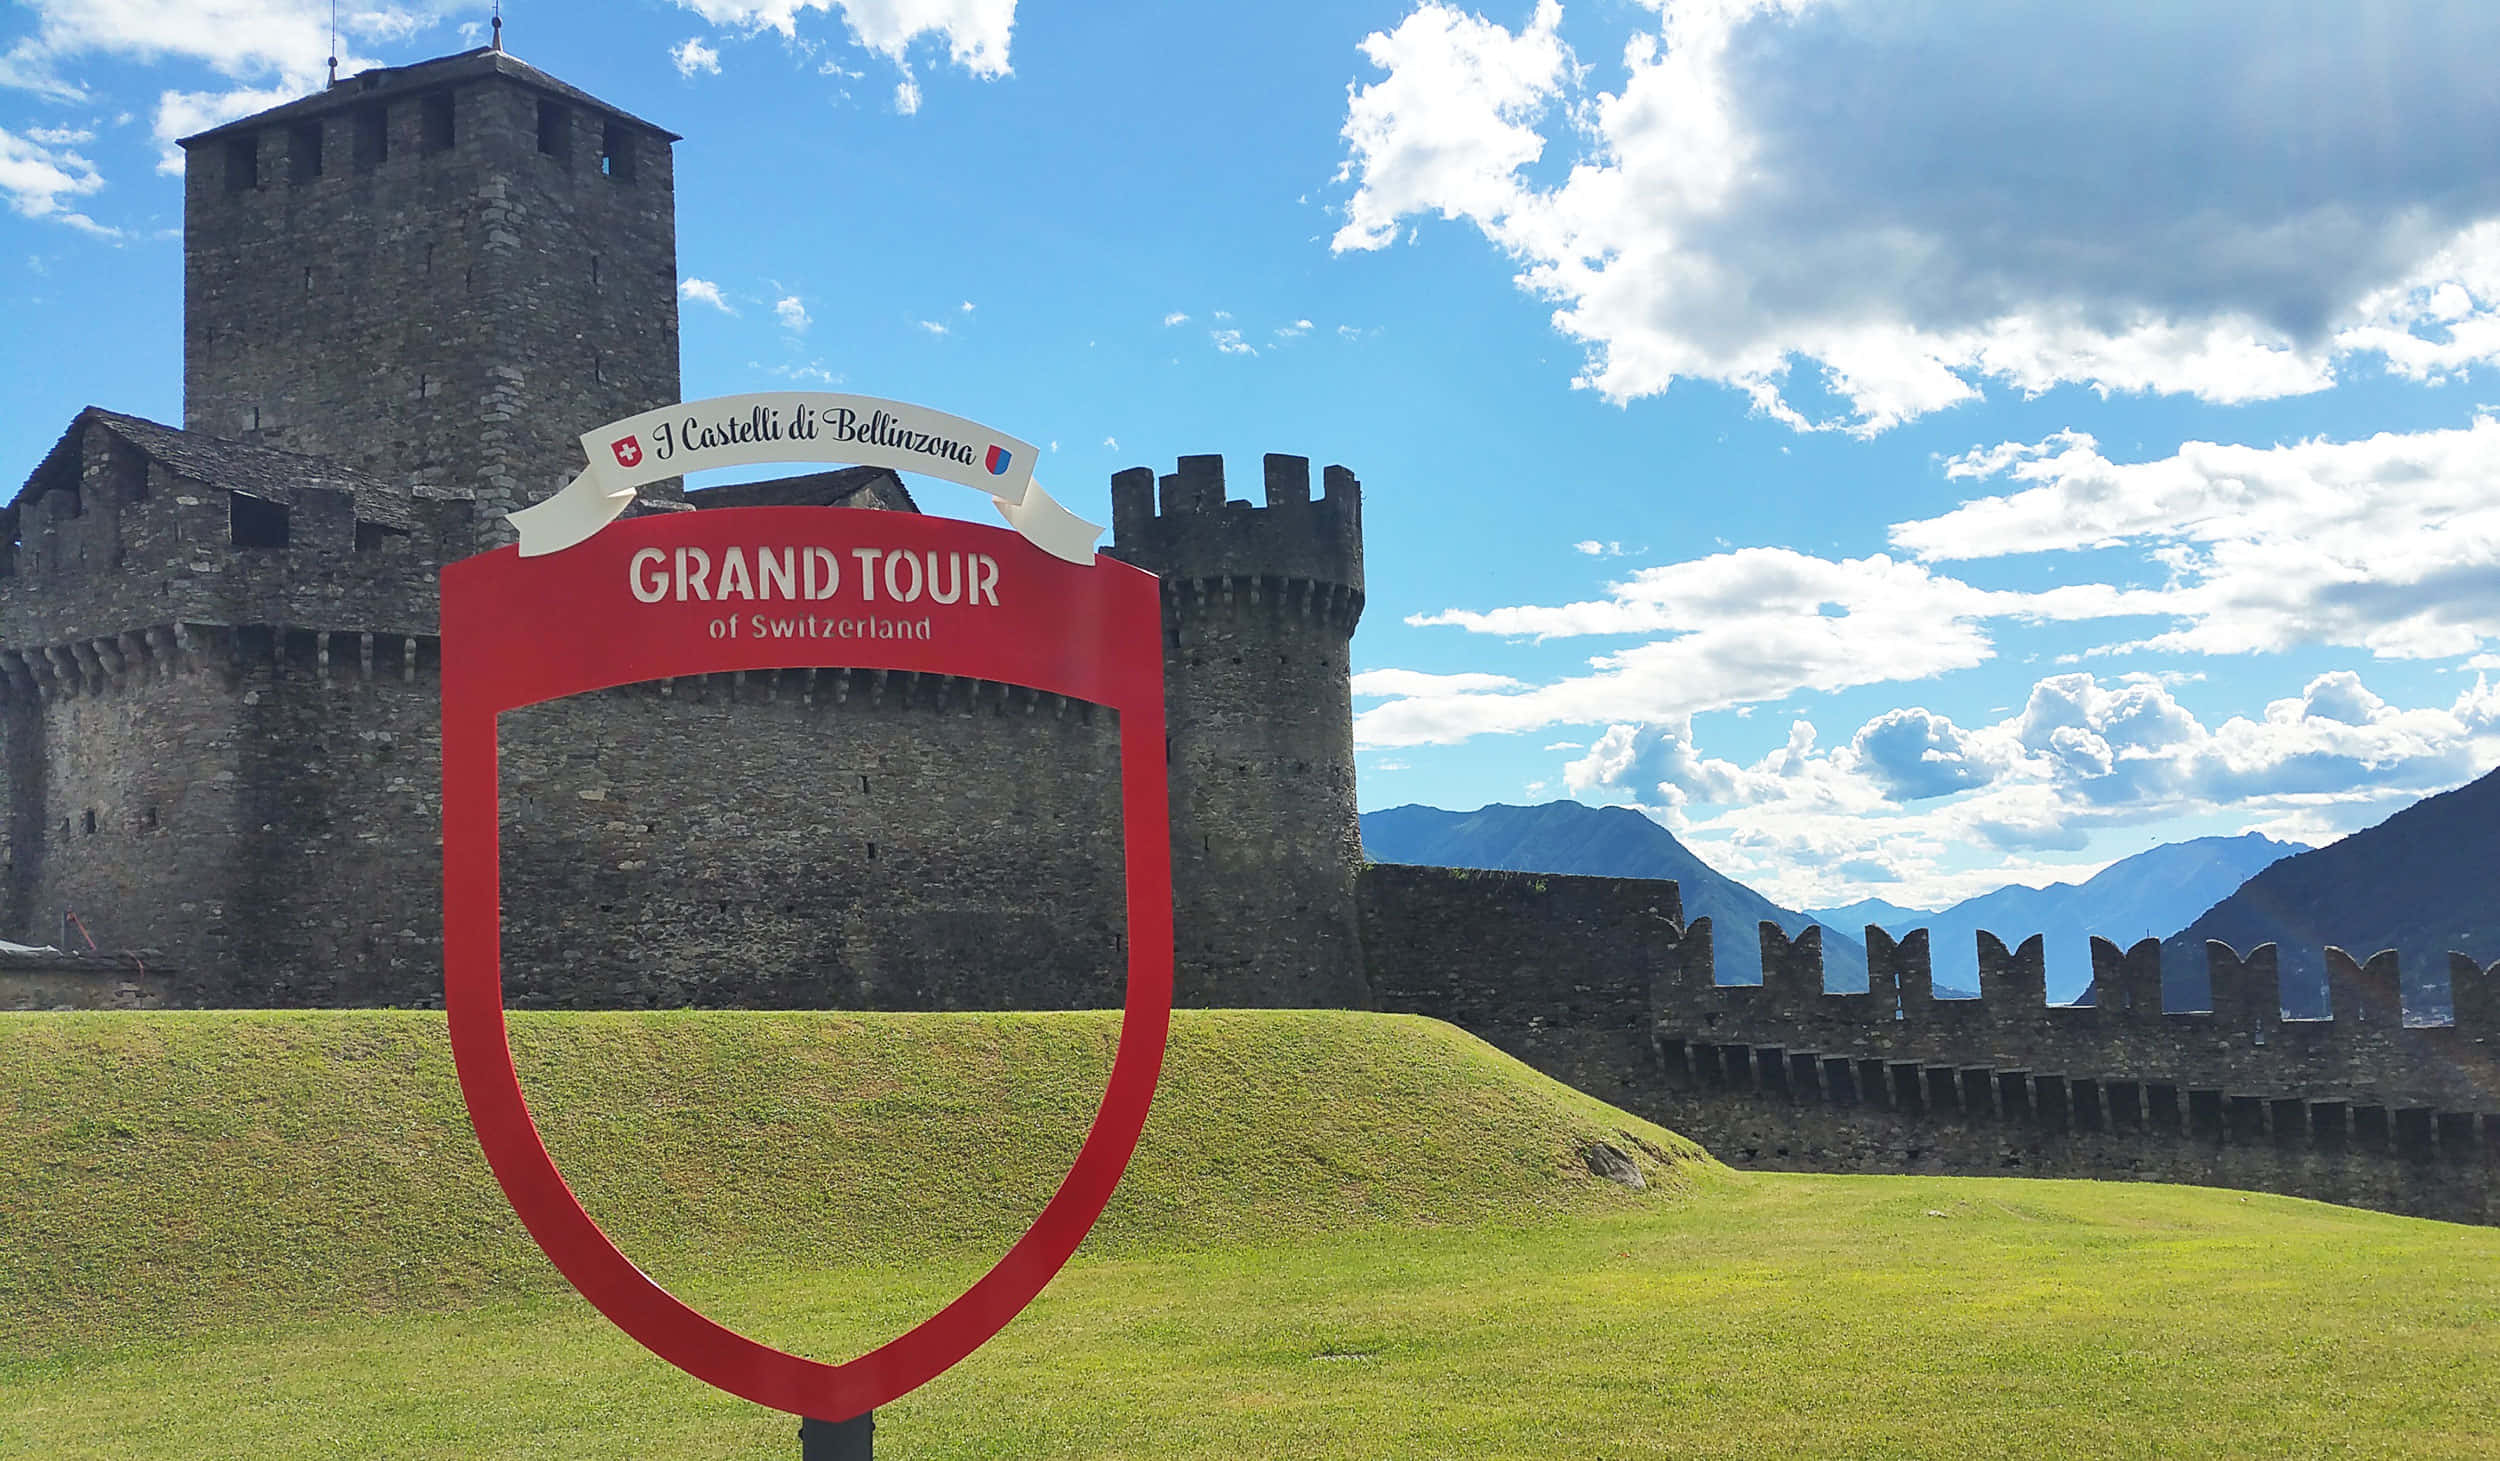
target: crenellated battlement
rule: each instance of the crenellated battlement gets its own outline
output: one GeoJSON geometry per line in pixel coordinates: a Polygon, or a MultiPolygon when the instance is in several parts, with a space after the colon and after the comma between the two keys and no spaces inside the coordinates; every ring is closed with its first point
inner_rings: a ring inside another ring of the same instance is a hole
{"type": "Polygon", "coordinates": [[[112,642],[155,625],[280,623],[339,630],[424,634],[433,632],[436,566],[473,550],[476,513],[465,496],[401,490],[323,460],[206,436],[91,407],[81,413],[0,517],[0,648],[38,655],[57,647],[112,642]]]}
{"type": "MultiPolygon", "coordinates": [[[[482,500],[487,533],[503,542],[500,515],[558,490],[581,465],[572,430],[679,400],[672,134],[499,51],[482,48],[405,67],[373,69],[281,105],[185,138],[184,425],[195,432],[325,457],[398,486],[459,489],[482,500]]],[[[644,496],[674,497],[675,482],[644,486],[644,496]]]]}
{"type": "Polygon", "coordinates": [[[1293,618],[1307,618],[1350,636],[1361,613],[1363,598],[1361,485],[1351,471],[1335,464],[1324,469],[1322,495],[1312,496],[1308,458],[1269,453],[1264,459],[1264,506],[1227,499],[1222,456],[1196,455],[1179,457],[1176,472],[1157,478],[1150,468],[1127,469],[1112,477],[1114,556],[1153,571],[1164,580],[1167,608],[1178,615],[1227,608],[1266,608],[1293,618]]]}
{"type": "Polygon", "coordinates": [[[2256,1094],[2320,1094],[2478,1109],[2500,1073],[2500,962],[2486,968],[2460,953],[2448,956],[2449,1008],[2404,1009],[2397,953],[2388,949],[2361,960],[2336,947],[2325,950],[2334,1009],[2327,1020],[2283,1016],[2274,945],[2241,953],[2218,941],[2207,944],[2206,964],[2212,996],[2206,1007],[2174,1010],[2163,1005],[2160,941],[2148,938],[2125,950],[2096,937],[2092,1003],[2048,1005],[2040,935],[2011,948],[1992,932],[1977,933],[1981,988],[1977,998],[1936,997],[1925,929],[1894,939],[1877,926],[1866,929],[1870,988],[1863,992],[1825,992],[1818,928],[1788,939],[1775,923],[1761,923],[1762,983],[1726,986],[1715,979],[1709,920],[1697,917],[1671,940],[1672,954],[1653,985],[1652,1024],[1682,1039],[1720,1031],[1763,1043],[1867,1058],[2014,1067],[2186,1082],[2219,1082],[2256,1094]]]}

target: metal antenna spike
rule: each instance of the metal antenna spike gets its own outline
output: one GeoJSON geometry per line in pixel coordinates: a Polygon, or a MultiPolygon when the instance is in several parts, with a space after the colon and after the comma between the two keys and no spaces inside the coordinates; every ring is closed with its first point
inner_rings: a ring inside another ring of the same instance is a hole
{"type": "Polygon", "coordinates": [[[503,24],[500,13],[500,0],[494,0],[491,13],[492,47],[498,52],[502,51],[502,28],[503,24]]]}
{"type": "Polygon", "coordinates": [[[328,58],[328,71],[329,85],[335,87],[337,83],[339,58],[337,0],[332,0],[331,9],[330,42],[330,54],[328,58]]]}

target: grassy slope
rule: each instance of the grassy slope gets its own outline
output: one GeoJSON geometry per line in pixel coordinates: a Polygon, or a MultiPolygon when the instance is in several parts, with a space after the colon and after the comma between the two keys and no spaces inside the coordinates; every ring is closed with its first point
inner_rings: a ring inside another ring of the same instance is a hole
{"type": "MultiPolygon", "coordinates": [[[[363,1309],[433,1309],[564,1288],[507,1209],[467,1126],[440,1016],[416,1011],[11,1016],[0,1020],[0,1353],[363,1309]]],[[[589,1211],[645,1269],[671,1285],[687,1275],[935,1261],[969,1281],[1020,1235],[1066,1171],[1101,1092],[1118,1032],[1112,1013],[922,1016],[671,1013],[514,1015],[515,1059],[552,1153],[589,1211]]],[[[1141,1151],[1092,1242],[1093,1249],[1204,1247],[1372,1225],[1453,1224],[1660,1205],[1679,1185],[1675,1167],[1700,1160],[1691,1144],[1546,1080],[1451,1027],[1415,1018],[1321,1013],[1184,1012],[1141,1151]],[[1588,1138],[1630,1150],[1664,1189],[1641,1195],[1590,1176],[1577,1147],[1588,1138]]]]}
{"type": "MultiPolygon", "coordinates": [[[[1187,1016],[1159,1121],[1102,1234],[1021,1320],[956,1371],[880,1413],[880,1454],[901,1457],[1621,1457],[1666,1455],[2489,1456],[2500,1406],[2500,1234],[2263,1196],[2164,1187],[1976,1179],[1777,1177],[1679,1161],[1663,1194],[1635,1195],[1585,1176],[1576,1141],[1626,1131],[1669,1153],[1688,1149],[1432,1023],[1352,1015],[1187,1016]]],[[[413,1014],[0,1019],[0,1449],[0,1456],[787,1457],[791,1423],[706,1391],[625,1341],[555,1280],[502,1211],[462,1126],[437,1023],[413,1014]],[[164,1225],[177,1246],[149,1259],[143,1234],[164,1225]]],[[[518,1022],[525,1072],[576,1185],[687,1298],[763,1339],[830,1358],[859,1352],[951,1298],[1042,1198],[1094,1096],[1111,1028],[1091,1017],[754,1016],[541,1016],[518,1022]]]]}
{"type": "MultiPolygon", "coordinates": [[[[1712,1174],[1696,1199],[1643,1212],[1474,1229],[1368,1229],[1325,1241],[1080,1257],[1021,1319],[955,1371],[879,1413],[879,1456],[909,1458],[1567,1458],[1678,1456],[2489,1457],[2500,1400],[2500,1235],[2269,1197],[2175,1188],[1979,1179],[1806,1178],[1712,1174]]],[[[69,1458],[269,1457],[785,1458],[795,1453],[789,1421],[710,1392],[631,1345],[577,1299],[539,1297],[431,1316],[354,1316],[12,1365],[0,1360],[0,1454],[69,1458]]],[[[822,1354],[855,1353],[951,1297],[951,1276],[906,1266],[699,1283],[699,1299],[764,1337],[822,1354]]]]}

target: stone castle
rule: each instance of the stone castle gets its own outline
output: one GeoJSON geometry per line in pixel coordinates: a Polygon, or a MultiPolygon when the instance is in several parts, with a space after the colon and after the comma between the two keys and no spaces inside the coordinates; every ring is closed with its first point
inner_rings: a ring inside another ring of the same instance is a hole
{"type": "MultiPolygon", "coordinates": [[[[679,398],[672,135],[492,48],[347,78],[322,92],[186,139],[184,409],[180,428],[89,407],[31,472],[0,532],[0,938],[98,953],[0,963],[0,1005],[427,1005],[441,998],[436,571],[510,540],[503,514],[550,494],[581,466],[573,432],[679,398]]],[[[1984,947],[1980,1000],[1932,999],[1922,934],[1896,945],[1870,930],[1872,994],[1822,995],[1818,946],[1764,925],[1764,984],[1719,986],[1705,919],[1684,925],[1674,884],[1365,865],[1356,817],[1348,646],[1363,608],[1362,487],[1348,470],[1267,456],[1261,505],[1229,500],[1220,458],[1115,475],[1111,553],[1162,578],[1180,1001],[1186,1004],[1373,1008],[1447,1017],[1559,1077],[1696,1136],[1730,1159],[1778,1167],[2154,1176],[2286,1191],[2470,1220],[2500,1220],[2494,971],[2458,968],[2452,1025],[2416,1029],[2395,1012],[2392,964],[2342,962],[2336,1020],[2283,1022],[2263,986],[2271,955],[2215,949],[2214,1010],[2166,1013],[2145,952],[2108,949],[2093,1009],[2046,1008],[2036,945],[1984,947]]],[[[501,727],[506,997],[514,1006],[1085,1007],[1119,1003],[1124,951],[1116,734],[1110,711],[993,682],[831,668],[653,682],[512,711],[501,727]]],[[[916,511],[899,477],[861,467],[709,489],[644,488],[647,512],[798,504],[916,511]]]]}

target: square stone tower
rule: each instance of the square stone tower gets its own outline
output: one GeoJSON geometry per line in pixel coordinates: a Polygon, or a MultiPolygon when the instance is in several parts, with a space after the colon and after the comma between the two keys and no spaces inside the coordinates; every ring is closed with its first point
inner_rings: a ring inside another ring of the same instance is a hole
{"type": "Polygon", "coordinates": [[[185,430],[332,459],[388,483],[476,494],[481,522],[550,494],[582,467],[577,435],[608,420],[680,399],[671,134],[491,48],[401,67],[369,70],[312,95],[182,140],[187,156],[185,216],[185,430]]]}

